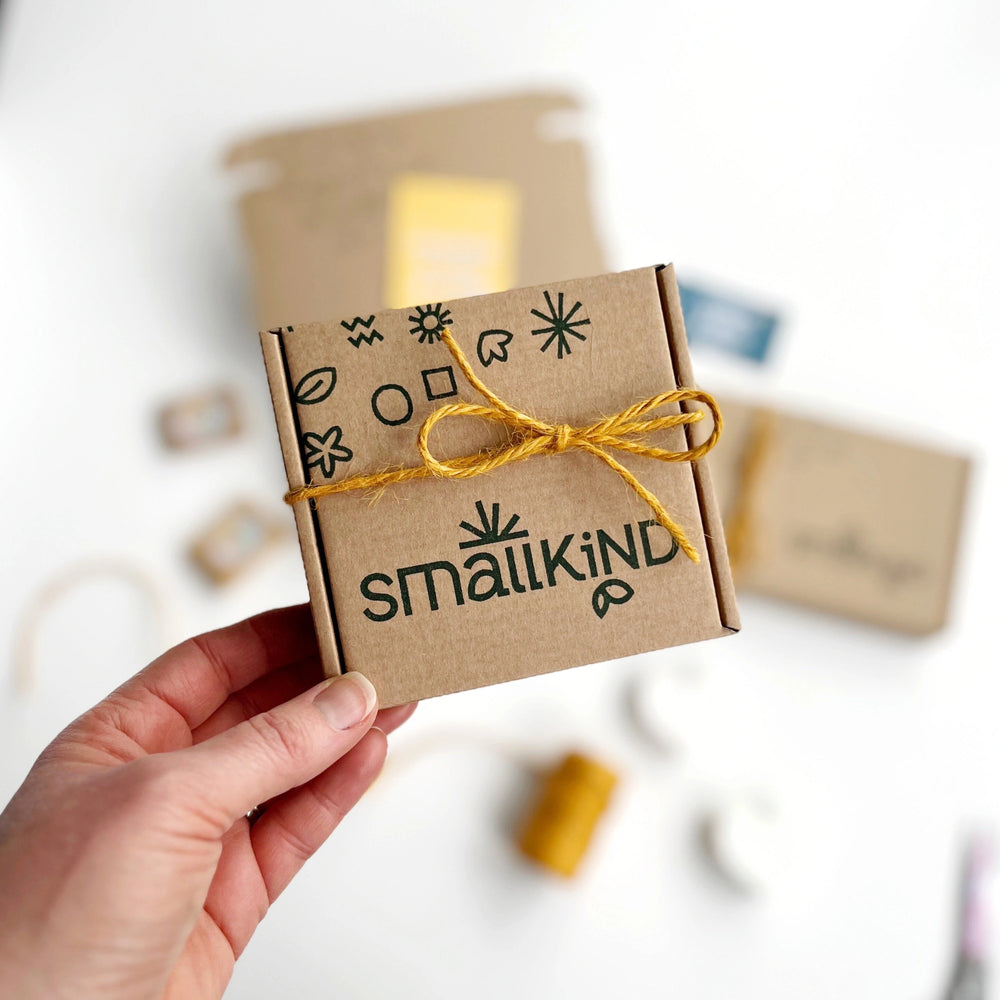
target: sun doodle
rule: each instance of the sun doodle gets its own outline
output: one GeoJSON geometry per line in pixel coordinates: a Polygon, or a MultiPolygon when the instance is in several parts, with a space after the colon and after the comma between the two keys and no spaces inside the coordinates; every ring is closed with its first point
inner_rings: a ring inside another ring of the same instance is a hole
{"type": "Polygon", "coordinates": [[[416,313],[408,316],[409,320],[415,324],[410,330],[410,334],[419,334],[419,343],[432,343],[441,339],[441,334],[445,327],[452,324],[450,310],[442,308],[442,302],[433,305],[419,306],[415,307],[416,313]]]}

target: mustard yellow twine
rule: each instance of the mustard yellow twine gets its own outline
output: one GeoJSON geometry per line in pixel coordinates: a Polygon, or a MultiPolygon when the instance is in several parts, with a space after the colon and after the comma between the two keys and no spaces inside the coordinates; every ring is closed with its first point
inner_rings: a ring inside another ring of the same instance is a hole
{"type": "Polygon", "coordinates": [[[537,455],[559,454],[573,448],[589,453],[607,465],[649,506],[658,522],[672,535],[681,550],[695,563],[701,562],[698,552],[655,495],[645,488],[629,470],[603,449],[610,448],[671,463],[692,462],[703,458],[716,444],[722,431],[722,418],[713,396],[695,388],[679,388],[654,395],[592,425],[577,428],[563,424],[548,424],[521,411],[499,398],[480,381],[448,329],[443,329],[441,337],[469,384],[487,401],[487,405],[462,402],[442,405],[427,417],[420,428],[416,442],[424,465],[353,476],[336,482],[310,485],[291,490],[283,498],[290,504],[357,490],[380,489],[393,484],[431,476],[460,479],[471,478],[537,455]],[[430,452],[429,437],[434,426],[445,417],[473,416],[502,424],[513,432],[509,444],[441,462],[430,452]],[[704,411],[683,412],[667,416],[646,418],[646,414],[662,406],[687,401],[702,402],[712,414],[713,429],[704,443],[684,451],[672,451],[647,444],[641,439],[652,432],[701,422],[704,411]]]}
{"type": "Polygon", "coordinates": [[[775,432],[776,415],[772,410],[762,409],[754,413],[737,479],[732,510],[724,526],[731,571],[736,578],[740,578],[749,564],[757,554],[758,537],[755,528],[757,520],[758,495],[763,479],[764,468],[771,451],[775,432]]]}

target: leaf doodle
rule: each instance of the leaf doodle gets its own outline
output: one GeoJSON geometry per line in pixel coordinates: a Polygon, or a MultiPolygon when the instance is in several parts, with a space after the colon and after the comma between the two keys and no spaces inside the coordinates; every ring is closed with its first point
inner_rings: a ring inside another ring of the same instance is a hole
{"type": "Polygon", "coordinates": [[[484,330],[479,337],[477,348],[477,353],[481,364],[488,368],[493,361],[504,363],[508,360],[507,346],[514,337],[509,331],[498,329],[484,330]]]}
{"type": "Polygon", "coordinates": [[[622,580],[615,578],[611,578],[604,581],[595,588],[592,598],[593,609],[599,619],[603,619],[612,605],[625,604],[634,596],[634,590],[629,584],[622,580]]]}
{"type": "Polygon", "coordinates": [[[294,391],[295,403],[302,405],[309,405],[318,403],[326,399],[331,393],[336,385],[337,375],[335,367],[323,367],[309,371],[297,384],[294,391]]]}

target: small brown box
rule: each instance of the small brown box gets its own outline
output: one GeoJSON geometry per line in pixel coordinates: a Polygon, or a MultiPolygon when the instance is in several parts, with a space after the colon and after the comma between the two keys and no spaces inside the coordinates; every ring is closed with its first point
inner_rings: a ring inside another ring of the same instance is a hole
{"type": "MultiPolygon", "coordinates": [[[[294,504],[323,663],[329,675],[356,668],[373,680],[384,706],[729,634],[739,627],[721,524],[706,463],[668,463],[619,451],[614,455],[665,505],[702,557],[697,564],[685,557],[645,504],[604,464],[580,450],[533,457],[469,479],[423,479],[391,486],[375,500],[358,490],[294,504]]],[[[421,463],[415,440],[423,420],[443,402],[481,402],[438,335],[445,324],[481,379],[501,398],[544,421],[583,426],[660,392],[693,383],[673,268],[649,268],[326,322],[301,323],[260,334],[290,489],[421,463]]],[[[464,417],[434,432],[440,454],[462,457],[504,443],[502,426],[464,417]]],[[[676,451],[688,449],[688,432],[682,427],[655,432],[651,443],[676,451]]]]}
{"type": "Polygon", "coordinates": [[[726,419],[726,435],[709,457],[732,546],[733,566],[739,587],[906,633],[927,635],[943,627],[947,620],[970,467],[966,456],[727,399],[722,404],[726,419]]]}
{"type": "Polygon", "coordinates": [[[241,195],[239,208],[252,274],[258,324],[265,327],[294,321],[296,317],[334,316],[352,309],[368,315],[376,309],[403,306],[418,297],[454,298],[600,272],[605,266],[590,202],[585,144],[566,134],[550,135],[546,124],[570,120],[581,108],[574,96],[558,92],[530,92],[256,136],[234,145],[227,154],[228,166],[267,180],[241,195]],[[490,247],[459,239],[442,217],[430,238],[441,274],[418,266],[419,244],[392,249],[400,211],[394,192],[400,182],[414,176],[423,180],[487,186],[458,207],[459,215],[475,217],[494,184],[507,189],[512,198],[505,234],[491,233],[505,248],[509,278],[489,270],[470,281],[460,276],[490,247]],[[399,255],[413,273],[418,293],[399,297],[392,290],[399,283],[399,255]]]}

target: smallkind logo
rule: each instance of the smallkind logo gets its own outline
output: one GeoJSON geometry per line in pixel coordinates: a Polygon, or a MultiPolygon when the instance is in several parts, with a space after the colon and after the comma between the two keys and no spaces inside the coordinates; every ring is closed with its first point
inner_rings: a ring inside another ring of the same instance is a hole
{"type": "Polygon", "coordinates": [[[391,572],[370,572],[359,583],[360,592],[369,605],[362,610],[366,618],[377,623],[393,620],[400,612],[405,617],[523,595],[572,582],[599,581],[591,593],[591,606],[597,618],[603,620],[613,606],[627,604],[635,594],[633,586],[613,575],[625,569],[638,570],[672,562],[680,547],[656,520],[625,523],[614,529],[595,528],[567,534],[558,539],[532,540],[517,513],[502,516],[498,502],[487,505],[481,500],[475,503],[478,525],[467,519],[459,522],[458,550],[480,549],[463,559],[441,559],[398,568],[391,572]]]}

